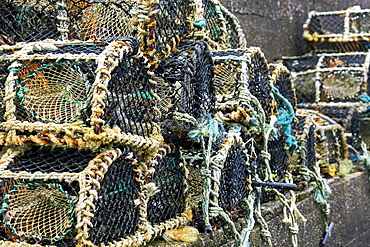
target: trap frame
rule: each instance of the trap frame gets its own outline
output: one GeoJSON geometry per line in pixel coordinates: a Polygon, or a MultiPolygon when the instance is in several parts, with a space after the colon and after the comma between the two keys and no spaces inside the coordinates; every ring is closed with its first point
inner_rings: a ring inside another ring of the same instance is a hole
{"type": "Polygon", "coordinates": [[[347,10],[338,11],[322,12],[311,11],[304,27],[303,37],[310,50],[317,53],[333,53],[337,52],[341,53],[348,52],[365,52],[369,49],[370,33],[370,9],[362,9],[358,6],[348,8],[347,10]]]}

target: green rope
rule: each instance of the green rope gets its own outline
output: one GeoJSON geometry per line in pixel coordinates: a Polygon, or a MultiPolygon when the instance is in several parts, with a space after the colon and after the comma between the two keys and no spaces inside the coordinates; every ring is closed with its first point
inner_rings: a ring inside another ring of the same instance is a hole
{"type": "Polygon", "coordinates": [[[205,178],[204,183],[204,188],[202,196],[202,200],[203,220],[205,224],[206,228],[206,233],[210,234],[212,230],[210,223],[209,211],[209,207],[211,188],[210,190],[211,183],[211,179],[212,173],[210,169],[211,158],[212,142],[220,141],[224,139],[224,129],[222,124],[219,120],[212,119],[210,113],[202,117],[198,122],[196,126],[193,130],[188,133],[188,137],[196,142],[200,142],[202,150],[203,156],[203,160],[204,166],[202,170],[202,174],[205,178]],[[208,141],[206,146],[206,137],[208,141]]]}
{"type": "Polygon", "coordinates": [[[249,247],[251,246],[251,242],[249,242],[249,237],[251,232],[254,228],[255,223],[254,216],[254,205],[256,198],[255,193],[251,192],[248,196],[248,198],[244,199],[244,201],[248,210],[248,218],[246,218],[247,227],[241,231],[241,245],[244,247],[249,247]]]}

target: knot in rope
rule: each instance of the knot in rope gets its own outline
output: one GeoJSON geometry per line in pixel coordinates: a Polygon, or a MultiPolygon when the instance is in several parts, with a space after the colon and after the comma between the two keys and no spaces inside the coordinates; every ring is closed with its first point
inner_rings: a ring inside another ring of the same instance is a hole
{"type": "Polygon", "coordinates": [[[195,141],[196,142],[201,142],[201,137],[209,137],[211,142],[222,141],[224,140],[224,128],[222,124],[222,123],[215,119],[211,119],[211,115],[207,114],[202,117],[199,121],[195,129],[191,131],[188,133],[188,137],[195,141]]]}
{"type": "Polygon", "coordinates": [[[201,175],[202,175],[206,177],[211,177],[212,175],[212,173],[210,169],[205,169],[204,167],[201,171],[201,175]]]}
{"type": "Polygon", "coordinates": [[[201,27],[206,26],[206,19],[204,18],[198,18],[200,19],[196,19],[194,23],[194,26],[201,27]]]}
{"type": "Polygon", "coordinates": [[[270,161],[271,157],[270,153],[266,151],[262,150],[261,150],[260,154],[264,160],[266,160],[270,161]]]}
{"type": "Polygon", "coordinates": [[[298,224],[296,223],[293,224],[293,225],[289,227],[290,230],[292,234],[298,234],[299,230],[298,224]]]}

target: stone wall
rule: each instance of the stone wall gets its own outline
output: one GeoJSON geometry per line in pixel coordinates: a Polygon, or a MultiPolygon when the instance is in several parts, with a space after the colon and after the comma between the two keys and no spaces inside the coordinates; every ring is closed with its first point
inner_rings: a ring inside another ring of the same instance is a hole
{"type": "MultiPolygon", "coordinates": [[[[337,177],[328,180],[332,193],[328,200],[331,207],[331,212],[329,218],[329,222],[334,222],[334,227],[328,240],[325,247],[362,247],[369,246],[370,240],[370,190],[369,175],[367,171],[359,171],[342,178],[337,177]]],[[[299,222],[298,246],[311,247],[319,247],[326,230],[324,222],[324,216],[321,206],[314,202],[312,195],[312,187],[298,194],[299,201],[296,206],[307,220],[305,223],[299,222]]],[[[288,225],[282,222],[282,203],[276,202],[266,203],[262,204],[262,213],[267,223],[272,236],[272,243],[274,247],[287,247],[292,246],[288,225]]],[[[158,240],[147,245],[150,247],[171,247],[231,247],[233,246],[232,235],[228,228],[226,227],[214,231],[213,237],[207,237],[202,233],[196,242],[191,244],[182,242],[169,242],[158,240]]],[[[252,247],[264,247],[269,246],[262,240],[260,228],[257,223],[249,239],[252,247]]],[[[236,224],[239,231],[245,226],[245,221],[242,220],[236,224]]]]}
{"type": "Polygon", "coordinates": [[[220,2],[232,12],[239,20],[246,36],[247,46],[256,46],[261,48],[269,62],[278,57],[300,55],[306,53],[306,49],[302,38],[303,26],[308,16],[309,11],[313,10],[320,11],[326,11],[341,10],[356,5],[360,5],[362,9],[370,8],[370,0],[276,0],[220,0],[220,2]]]}

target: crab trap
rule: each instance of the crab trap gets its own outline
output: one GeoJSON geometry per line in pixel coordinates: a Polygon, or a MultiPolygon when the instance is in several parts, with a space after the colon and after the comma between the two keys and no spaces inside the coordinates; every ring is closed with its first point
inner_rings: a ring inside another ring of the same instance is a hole
{"type": "Polygon", "coordinates": [[[357,104],[366,103],[368,100],[369,88],[368,81],[369,61],[370,57],[368,53],[362,52],[356,52],[354,53],[342,53],[324,54],[311,56],[289,57],[284,57],[279,60],[292,72],[294,80],[293,82],[296,90],[297,99],[298,103],[315,103],[340,104],[338,103],[357,104]]]}
{"type": "Polygon", "coordinates": [[[170,56],[161,61],[154,73],[156,82],[155,86],[156,92],[160,99],[157,106],[161,114],[161,119],[160,123],[163,135],[167,141],[173,140],[184,141],[188,139],[187,135],[192,125],[183,121],[188,117],[199,119],[205,115],[215,113],[215,101],[216,103],[214,84],[214,72],[212,59],[209,48],[206,42],[202,41],[184,41],[179,46],[177,52],[172,52],[170,56]]]}
{"type": "Polygon", "coordinates": [[[279,64],[266,65],[263,55],[258,48],[250,48],[246,50],[232,50],[214,51],[212,52],[215,65],[215,85],[216,89],[217,105],[219,112],[217,117],[221,119],[226,126],[240,125],[241,131],[241,135],[245,143],[248,143],[249,151],[248,159],[250,164],[249,171],[253,178],[257,173],[262,174],[267,174],[262,170],[267,169],[273,174],[275,181],[282,181],[288,169],[288,165],[287,161],[290,156],[289,152],[296,148],[296,143],[291,128],[296,106],[296,101],[295,92],[289,71],[283,66],[279,64]],[[276,131],[272,134],[266,137],[265,126],[266,123],[270,124],[276,131]]]}
{"type": "Polygon", "coordinates": [[[303,37],[310,50],[317,53],[356,52],[354,51],[365,52],[370,48],[370,9],[361,9],[358,5],[341,11],[321,12],[311,11],[307,20],[304,26],[304,30],[303,37]]]}

